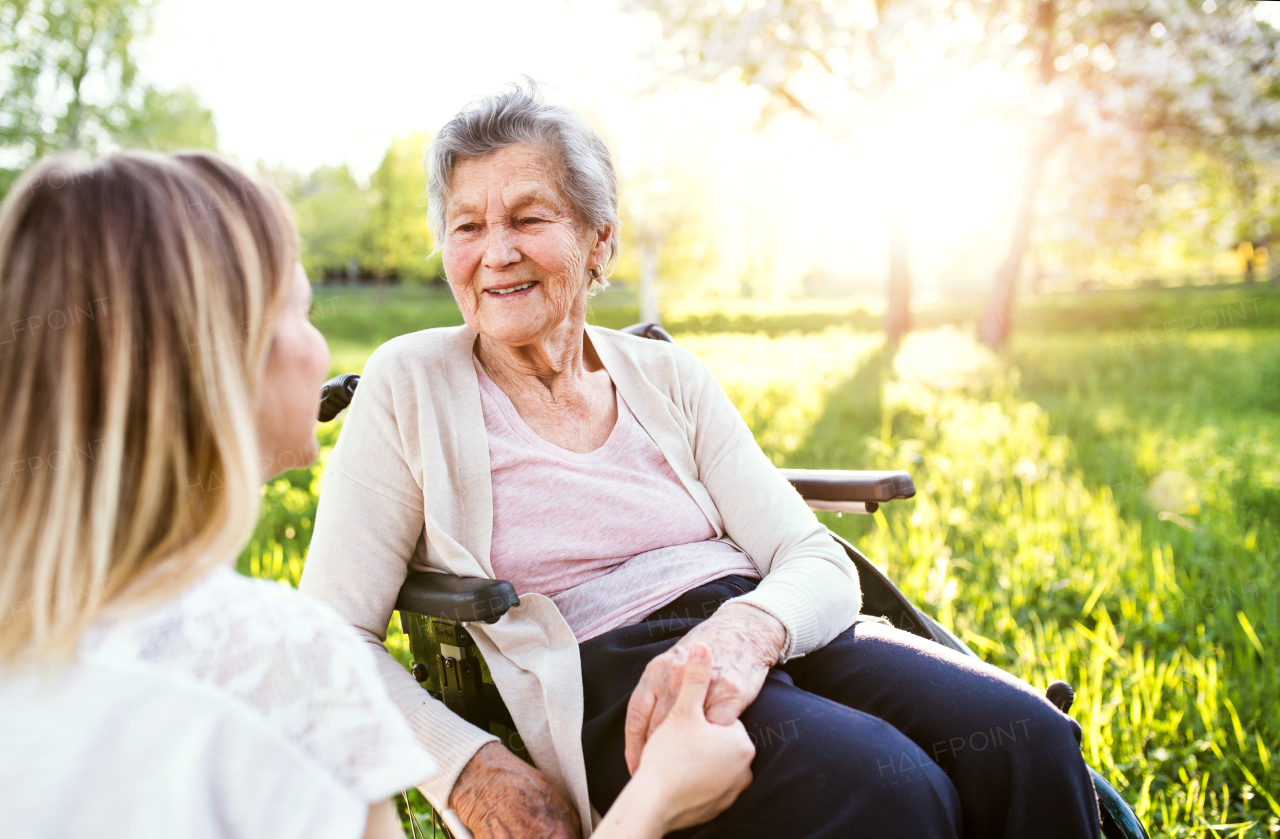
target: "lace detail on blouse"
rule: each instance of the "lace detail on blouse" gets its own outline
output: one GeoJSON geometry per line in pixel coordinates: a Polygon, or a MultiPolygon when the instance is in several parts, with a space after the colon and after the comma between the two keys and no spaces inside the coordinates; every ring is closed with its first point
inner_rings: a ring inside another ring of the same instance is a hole
{"type": "Polygon", "coordinates": [[[81,655],[96,661],[147,666],[210,687],[248,708],[283,739],[371,803],[425,779],[435,767],[430,757],[421,749],[400,712],[390,700],[371,653],[352,628],[326,604],[274,583],[246,578],[227,568],[220,568],[187,591],[147,614],[97,626],[85,639],[81,655]]]}
{"type": "Polygon", "coordinates": [[[248,579],[223,566],[180,595],[149,610],[104,618],[88,630],[73,662],[0,669],[0,834],[17,839],[247,839],[355,839],[364,831],[369,805],[427,779],[436,768],[389,697],[370,649],[329,606],[275,583],[248,579]]]}

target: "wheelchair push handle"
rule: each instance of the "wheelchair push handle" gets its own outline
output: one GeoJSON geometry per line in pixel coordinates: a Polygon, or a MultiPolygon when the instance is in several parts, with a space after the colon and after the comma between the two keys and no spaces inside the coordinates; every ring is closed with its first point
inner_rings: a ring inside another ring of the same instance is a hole
{"type": "Polygon", "coordinates": [[[318,416],[319,422],[329,422],[342,410],[348,406],[352,400],[360,379],[359,374],[342,374],[325,382],[321,389],[318,416]]]}

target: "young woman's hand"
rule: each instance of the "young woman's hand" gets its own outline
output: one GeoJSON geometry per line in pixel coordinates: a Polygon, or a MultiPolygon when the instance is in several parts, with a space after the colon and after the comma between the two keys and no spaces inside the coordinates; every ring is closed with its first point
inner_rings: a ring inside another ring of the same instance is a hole
{"type": "Polygon", "coordinates": [[[595,835],[599,839],[655,839],[669,832],[709,821],[729,807],[752,780],[750,765],[756,750],[739,719],[724,725],[709,722],[703,709],[712,677],[711,652],[703,643],[690,645],[678,696],[664,719],[646,741],[636,773],[608,812],[595,835]]]}

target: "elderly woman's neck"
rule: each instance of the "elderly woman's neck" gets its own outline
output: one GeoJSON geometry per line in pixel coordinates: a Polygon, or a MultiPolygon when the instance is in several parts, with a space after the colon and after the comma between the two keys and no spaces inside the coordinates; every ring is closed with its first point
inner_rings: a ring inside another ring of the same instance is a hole
{"type": "Polygon", "coordinates": [[[505,391],[517,390],[554,401],[572,395],[587,386],[592,374],[603,370],[603,366],[586,336],[584,328],[544,340],[519,346],[507,345],[482,335],[477,346],[477,355],[488,376],[505,391]]]}
{"type": "Polygon", "coordinates": [[[581,453],[593,452],[606,442],[617,420],[617,405],[612,382],[579,322],[575,330],[562,340],[537,342],[515,346],[497,342],[482,335],[476,349],[479,361],[490,378],[510,399],[521,418],[541,438],[559,447],[581,453]]]}

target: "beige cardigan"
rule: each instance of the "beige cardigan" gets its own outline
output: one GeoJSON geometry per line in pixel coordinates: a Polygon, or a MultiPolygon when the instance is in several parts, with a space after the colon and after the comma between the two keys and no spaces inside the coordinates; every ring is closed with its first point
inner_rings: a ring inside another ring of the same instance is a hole
{"type": "MultiPolygon", "coordinates": [[[[477,335],[465,326],[424,330],[388,341],[371,356],[325,473],[315,528],[300,588],[330,603],[376,646],[381,670],[391,693],[423,745],[437,758],[442,769],[420,787],[432,803],[443,807],[462,768],[482,745],[497,738],[468,724],[426,693],[382,645],[399,590],[409,570],[437,569],[464,576],[493,577],[490,554],[493,515],[488,451],[477,376],[470,358],[477,335]]],[[[746,552],[764,577],[757,590],[739,598],[775,616],[786,628],[784,659],[800,656],[827,643],[857,620],[861,599],[855,567],[757,446],[749,430],[708,369],[679,346],[588,326],[587,335],[616,387],[723,540],[746,552]]],[[[496,624],[469,626],[535,764],[576,806],[585,827],[592,824],[581,738],[583,707],[580,662],[575,637],[549,597],[529,593],[496,624]]]]}

